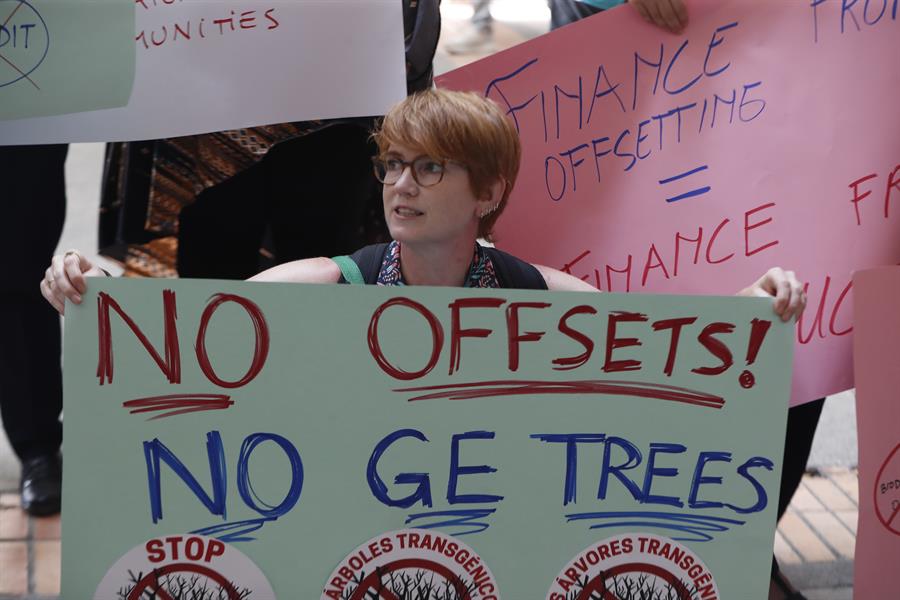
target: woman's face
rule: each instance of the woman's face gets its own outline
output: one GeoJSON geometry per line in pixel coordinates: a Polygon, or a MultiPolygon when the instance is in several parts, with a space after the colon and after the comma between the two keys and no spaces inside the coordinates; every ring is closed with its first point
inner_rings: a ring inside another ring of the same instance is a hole
{"type": "MultiPolygon", "coordinates": [[[[477,236],[479,214],[485,210],[486,201],[477,199],[472,191],[467,170],[459,163],[449,162],[445,164],[442,181],[432,186],[425,187],[417,183],[412,173],[412,167],[405,167],[398,181],[392,185],[385,184],[383,188],[383,201],[385,218],[393,239],[405,244],[439,244],[469,241],[473,243],[477,236]]],[[[393,145],[383,154],[383,158],[395,158],[405,162],[412,162],[424,154],[399,145],[393,145]]],[[[434,161],[440,163],[440,158],[434,161]]]]}

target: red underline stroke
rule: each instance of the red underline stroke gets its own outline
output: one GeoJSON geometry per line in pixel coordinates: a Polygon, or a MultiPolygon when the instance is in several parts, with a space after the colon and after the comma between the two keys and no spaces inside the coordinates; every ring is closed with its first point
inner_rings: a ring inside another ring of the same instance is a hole
{"type": "Polygon", "coordinates": [[[152,420],[194,412],[226,409],[235,403],[229,396],[220,394],[173,394],[171,395],[155,396],[130,400],[122,403],[124,408],[130,408],[130,414],[134,414],[158,411],[168,411],[148,419],[152,420]]]}
{"type": "Polygon", "coordinates": [[[719,409],[725,406],[725,400],[719,396],[686,388],[654,383],[632,381],[596,380],[568,381],[510,380],[491,381],[393,389],[396,392],[403,393],[428,391],[432,393],[410,397],[409,402],[435,399],[462,400],[507,396],[551,394],[556,395],[606,395],[627,396],[677,402],[719,409]]]}

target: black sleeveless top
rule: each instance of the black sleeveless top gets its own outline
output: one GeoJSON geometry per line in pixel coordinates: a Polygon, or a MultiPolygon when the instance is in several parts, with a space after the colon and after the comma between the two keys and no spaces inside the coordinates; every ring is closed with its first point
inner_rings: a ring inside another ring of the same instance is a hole
{"type": "MultiPolygon", "coordinates": [[[[496,248],[486,247],[480,247],[493,265],[499,287],[515,289],[547,289],[547,284],[538,270],[532,265],[496,248]]],[[[364,247],[349,256],[359,268],[366,284],[376,284],[381,268],[391,243],[381,243],[364,247]]],[[[348,283],[342,275],[338,283],[348,283]]]]}

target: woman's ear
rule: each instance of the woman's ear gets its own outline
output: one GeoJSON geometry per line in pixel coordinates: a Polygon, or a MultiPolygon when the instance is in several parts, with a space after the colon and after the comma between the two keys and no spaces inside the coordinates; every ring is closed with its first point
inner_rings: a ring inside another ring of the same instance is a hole
{"type": "Polygon", "coordinates": [[[477,212],[479,219],[497,210],[506,190],[507,183],[503,178],[499,178],[485,189],[478,201],[478,208],[477,212]]]}

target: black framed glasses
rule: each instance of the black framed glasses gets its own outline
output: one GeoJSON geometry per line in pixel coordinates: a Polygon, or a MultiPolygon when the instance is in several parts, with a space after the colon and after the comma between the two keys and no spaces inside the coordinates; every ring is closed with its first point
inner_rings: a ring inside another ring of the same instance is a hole
{"type": "Polygon", "coordinates": [[[420,156],[411,161],[405,161],[397,157],[385,157],[379,156],[372,159],[376,178],[385,185],[395,185],[407,167],[411,168],[413,178],[417,184],[423,187],[431,187],[441,182],[449,164],[455,161],[436,159],[426,156],[420,156]]]}

